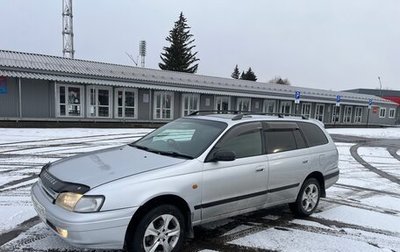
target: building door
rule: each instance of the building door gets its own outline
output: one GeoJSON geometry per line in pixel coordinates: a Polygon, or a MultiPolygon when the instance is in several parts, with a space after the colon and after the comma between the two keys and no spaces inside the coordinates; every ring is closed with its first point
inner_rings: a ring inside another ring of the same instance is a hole
{"type": "Polygon", "coordinates": [[[331,122],[335,124],[335,123],[339,123],[340,121],[341,108],[340,106],[332,105],[332,118],[331,122]]]}
{"type": "Polygon", "coordinates": [[[352,117],[352,107],[350,106],[345,106],[344,110],[343,123],[351,123],[352,119],[351,121],[352,117]]]}
{"type": "Polygon", "coordinates": [[[324,109],[325,105],[323,104],[317,104],[316,109],[315,115],[315,119],[319,120],[319,121],[323,122],[324,118],[324,109]]]}
{"type": "Polygon", "coordinates": [[[216,97],[215,98],[215,109],[219,111],[226,111],[230,109],[230,101],[229,97],[225,96],[218,96],[216,97]]]}
{"type": "Polygon", "coordinates": [[[354,123],[361,123],[362,121],[362,109],[364,108],[360,107],[356,107],[355,110],[355,114],[354,123]]]}
{"type": "Polygon", "coordinates": [[[288,101],[281,101],[280,106],[280,113],[286,114],[290,114],[291,112],[291,108],[292,102],[288,101]]]}

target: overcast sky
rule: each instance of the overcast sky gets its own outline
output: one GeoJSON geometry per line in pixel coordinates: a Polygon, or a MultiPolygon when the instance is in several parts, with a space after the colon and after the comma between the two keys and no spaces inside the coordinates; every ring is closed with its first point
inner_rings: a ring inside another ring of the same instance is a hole
{"type": "MultiPolygon", "coordinates": [[[[73,0],[75,58],[121,64],[132,65],[132,61],[126,56],[125,51],[137,56],[139,40],[147,40],[146,68],[158,68],[162,47],[168,45],[165,38],[182,10],[187,20],[196,41],[196,50],[200,59],[198,74],[225,77],[229,77],[237,63],[242,71],[251,66],[260,81],[266,82],[276,76],[287,78],[295,86],[340,90],[354,88],[379,88],[379,75],[384,89],[400,89],[400,0],[242,0],[191,0],[73,0]]],[[[0,0],[0,49],[48,54],[62,57],[62,0],[0,0]]]]}

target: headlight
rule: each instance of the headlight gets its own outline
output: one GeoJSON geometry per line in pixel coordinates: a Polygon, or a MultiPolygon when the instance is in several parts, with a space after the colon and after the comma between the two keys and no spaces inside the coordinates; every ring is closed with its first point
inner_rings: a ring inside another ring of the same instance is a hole
{"type": "Polygon", "coordinates": [[[104,201],[104,196],[85,196],[80,194],[68,192],[64,193],[60,193],[56,200],[56,205],[57,205],[69,211],[80,212],[94,212],[99,211],[104,201]]]}

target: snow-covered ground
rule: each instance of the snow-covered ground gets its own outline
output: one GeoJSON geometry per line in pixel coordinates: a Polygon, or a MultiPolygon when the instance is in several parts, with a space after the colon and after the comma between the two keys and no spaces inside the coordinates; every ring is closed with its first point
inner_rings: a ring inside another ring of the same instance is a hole
{"type": "MultiPolygon", "coordinates": [[[[318,211],[308,219],[296,219],[291,215],[286,206],[243,216],[235,217],[196,228],[195,233],[203,238],[192,240],[186,247],[186,251],[256,251],[260,250],[283,251],[400,251],[400,185],[383,177],[360,164],[351,154],[350,149],[354,144],[338,142],[340,178],[337,184],[327,190],[327,198],[321,199],[318,211]]],[[[47,162],[89,151],[117,146],[131,142],[150,131],[149,129],[0,129],[0,203],[0,243],[13,232],[30,223],[29,227],[25,228],[21,234],[0,247],[0,251],[81,251],[70,246],[34,218],[35,214],[29,195],[30,186],[34,183],[42,165],[47,162]]],[[[390,154],[385,147],[366,145],[358,149],[358,155],[371,165],[395,178],[400,179],[400,161],[390,154]]],[[[329,129],[329,133],[373,138],[400,139],[400,128],[391,128],[387,129],[329,129]]],[[[397,153],[400,153],[399,143],[397,153]]]]}
{"type": "Polygon", "coordinates": [[[363,137],[372,138],[395,139],[400,139],[400,127],[391,127],[393,128],[388,127],[390,128],[335,128],[327,129],[327,131],[331,134],[341,134],[346,135],[363,137]]]}

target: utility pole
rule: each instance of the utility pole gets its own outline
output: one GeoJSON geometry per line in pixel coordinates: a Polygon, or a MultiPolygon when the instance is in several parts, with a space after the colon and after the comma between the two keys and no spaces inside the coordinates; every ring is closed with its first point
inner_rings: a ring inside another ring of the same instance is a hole
{"type": "Polygon", "coordinates": [[[73,29],[73,23],[72,4],[72,0],[63,0],[62,2],[63,6],[62,13],[62,21],[63,29],[62,33],[63,37],[63,57],[74,59],[74,55],[73,36],[74,38],[73,29]]]}

